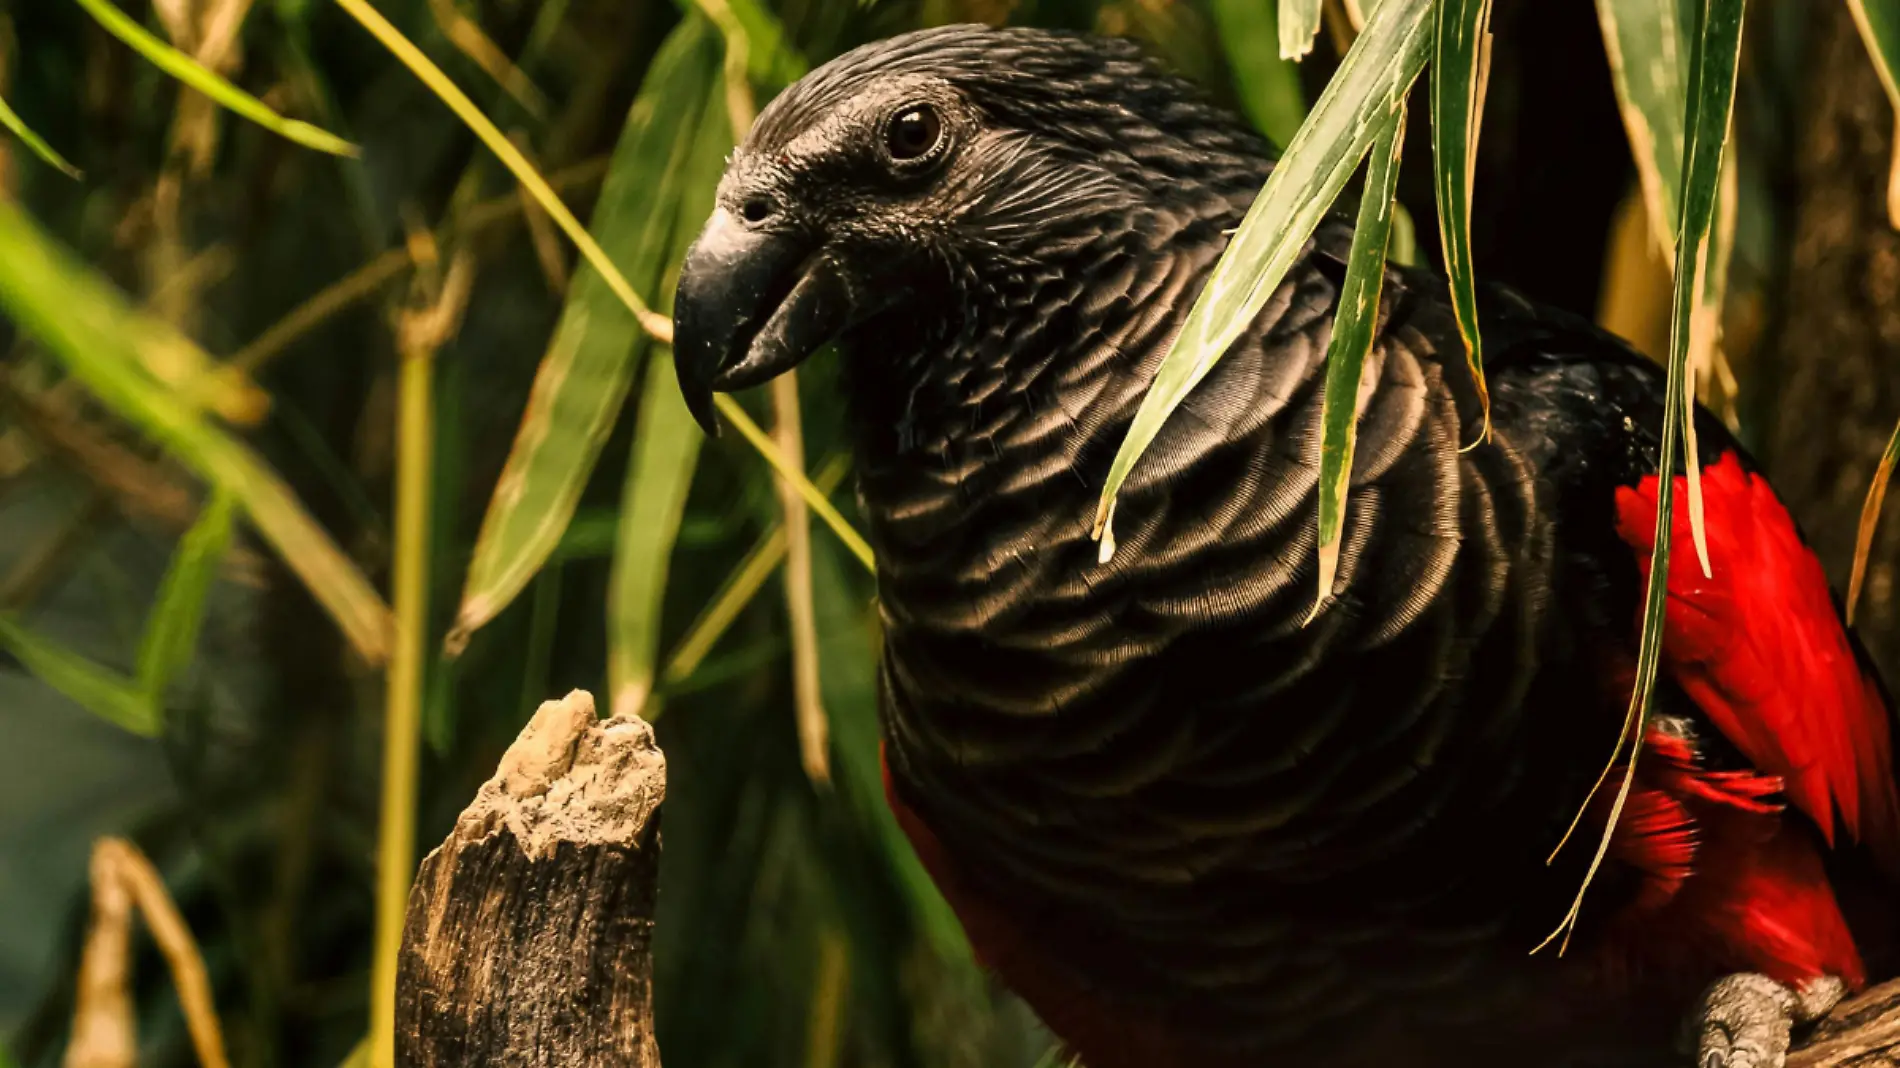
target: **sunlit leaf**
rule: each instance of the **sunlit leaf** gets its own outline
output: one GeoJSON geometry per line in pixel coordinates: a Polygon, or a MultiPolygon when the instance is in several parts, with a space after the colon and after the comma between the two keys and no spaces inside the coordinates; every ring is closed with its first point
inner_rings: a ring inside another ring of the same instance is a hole
{"type": "Polygon", "coordinates": [[[1888,485],[1896,463],[1900,458],[1900,425],[1897,425],[1882,456],[1864,502],[1858,526],[1857,538],[1846,605],[1846,615],[1849,625],[1853,622],[1858,602],[1862,593],[1874,535],[1883,506],[1888,485]]]}
{"type": "Polygon", "coordinates": [[[1597,0],[1598,14],[1619,106],[1642,188],[1651,231],[1666,257],[1673,257],[1673,240],[1677,230],[1686,108],[1689,52],[1676,3],[1659,3],[1654,0],[1597,0]]]}
{"type": "Polygon", "coordinates": [[[0,615],[0,647],[13,655],[33,675],[90,712],[134,734],[154,738],[162,729],[162,714],[156,701],[124,676],[100,666],[40,636],[9,616],[0,615]]]}
{"type": "MultiPolygon", "coordinates": [[[[1900,111],[1900,0],[1847,0],[1856,23],[1893,106],[1900,111]]],[[[1896,140],[1888,188],[1888,210],[1891,224],[1900,228],[1900,140],[1896,140]]]]}
{"type": "Polygon", "coordinates": [[[40,159],[73,179],[81,179],[82,173],[67,161],[42,138],[29,128],[4,98],[0,98],[0,125],[9,131],[40,159]]]}
{"type": "Polygon", "coordinates": [[[1340,542],[1353,463],[1362,369],[1376,332],[1407,112],[1402,99],[1393,102],[1393,109],[1370,150],[1365,192],[1362,198],[1326,359],[1326,377],[1323,389],[1318,518],[1319,583],[1313,612],[1316,616],[1331,595],[1340,555],[1340,542]]]}
{"type": "Polygon", "coordinates": [[[801,78],[809,69],[809,63],[790,43],[783,25],[776,14],[759,0],[725,0],[741,28],[748,43],[747,56],[750,79],[771,93],[801,78]]]}
{"type": "Polygon", "coordinates": [[[19,207],[0,201],[0,300],[24,332],[39,338],[104,405],[160,443],[239,503],[260,532],[338,624],[359,654],[373,664],[386,656],[391,625],[389,609],[351,561],[305,511],[285,483],[249,449],[144,371],[137,347],[154,336],[154,328],[135,314],[123,297],[43,235],[19,207]]]}
{"type": "Polygon", "coordinates": [[[1298,59],[1311,51],[1321,25],[1323,0],[1278,0],[1278,24],[1279,56],[1283,59],[1298,59]]]}
{"type": "Polygon", "coordinates": [[[1432,43],[1432,0],[1389,0],[1380,5],[1281,158],[1210,276],[1140,406],[1129,431],[1115,457],[1093,522],[1104,560],[1113,553],[1112,513],[1116,497],[1136,462],[1159,433],[1164,422],[1252,322],[1302,253],[1314,230],[1367,151],[1394,102],[1403,100],[1424,64],[1432,43]]]}
{"type": "MultiPolygon", "coordinates": [[[[540,366],[516,440],[482,523],[450,646],[457,649],[519,594],[557,547],[623,405],[636,358],[651,341],[599,273],[584,263],[575,273],[559,325],[540,366]]],[[[630,276],[653,292],[678,249],[677,230],[697,223],[681,215],[680,198],[688,192],[685,162],[693,151],[697,128],[710,103],[720,60],[716,39],[705,19],[685,19],[660,48],[630,112],[593,215],[593,234],[630,276]]]]}
{"type": "Polygon", "coordinates": [[[1261,0],[1210,0],[1208,7],[1227,58],[1243,109],[1252,122],[1277,146],[1287,146],[1307,111],[1297,64],[1281,57],[1275,4],[1261,0]]]}
{"type": "Polygon", "coordinates": [[[654,688],[659,653],[661,612],[673,548],[703,439],[682,399],[670,360],[649,360],[646,384],[641,397],[638,427],[623,500],[620,542],[615,555],[609,594],[609,684],[614,714],[639,713],[654,688]]]}
{"type": "Polygon", "coordinates": [[[1483,360],[1470,241],[1470,214],[1479,136],[1490,55],[1490,0],[1437,0],[1430,95],[1435,185],[1441,243],[1453,307],[1470,373],[1484,411],[1484,436],[1489,433],[1489,399],[1483,372],[1483,360]]]}
{"type": "MultiPolygon", "coordinates": [[[[1690,58],[1676,4],[1639,0],[1598,0],[1598,11],[1617,95],[1641,182],[1652,233],[1661,244],[1666,259],[1673,261],[1673,243],[1680,224],[1680,199],[1690,58]]],[[[1726,161],[1708,267],[1703,273],[1691,322],[1689,369],[1706,376],[1714,367],[1734,229],[1734,161],[1726,161]]],[[[1706,576],[1711,570],[1704,527],[1699,467],[1692,461],[1696,451],[1694,423],[1686,422],[1691,528],[1698,559],[1706,576]]],[[[1693,402],[1693,387],[1684,397],[1693,402]]]]}
{"type": "Polygon", "coordinates": [[[232,534],[236,504],[228,492],[220,490],[211,494],[196,522],[181,539],[159,589],[158,600],[147,622],[137,660],[138,687],[154,702],[162,702],[166,685],[186,668],[193,657],[203,619],[205,604],[232,534]]]}
{"type": "MultiPolygon", "coordinates": [[[[608,600],[608,657],[610,704],[615,713],[640,711],[655,687],[659,661],[663,602],[679,527],[704,438],[684,403],[671,359],[649,359],[637,413],[636,430],[622,498],[620,527],[611,573],[608,600]]],[[[697,230],[696,221],[710,212],[713,191],[733,141],[722,107],[705,107],[688,160],[679,168],[685,180],[676,204],[681,221],[666,261],[677,265],[697,230]]]]}
{"type": "Polygon", "coordinates": [[[155,66],[239,116],[306,147],[337,155],[356,157],[359,151],[356,145],[308,123],[284,117],[194,59],[157,38],[107,0],[75,0],[107,31],[136,50],[155,66]]]}
{"type": "Polygon", "coordinates": [[[1730,124],[1745,0],[1699,0],[1701,33],[1693,48],[1685,129],[1687,134],[1683,181],[1679,201],[1682,207],[1681,235],[1675,251],[1674,303],[1664,416],[1659,455],[1653,551],[1645,566],[1646,586],[1634,686],[1622,731],[1597,786],[1601,786],[1628,748],[1626,771],[1582,886],[1551,938],[1567,937],[1579,916],[1583,899],[1603,859],[1631,788],[1654,695],[1662,648],[1674,515],[1674,473],[1682,460],[1693,466],[1695,456],[1680,457],[1685,417],[1692,414],[1686,379],[1694,315],[1708,270],[1725,147],[1730,124]]]}

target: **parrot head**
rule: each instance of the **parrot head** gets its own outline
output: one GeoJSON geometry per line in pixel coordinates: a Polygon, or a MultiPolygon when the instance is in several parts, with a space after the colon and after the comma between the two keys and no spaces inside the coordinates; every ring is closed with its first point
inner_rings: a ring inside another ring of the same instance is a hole
{"type": "Polygon", "coordinates": [[[701,426],[715,432],[711,394],[758,385],[784,372],[830,341],[886,362],[920,358],[930,339],[1021,336],[1006,315],[1035,317],[1049,284],[1103,265],[1108,247],[1133,240],[1158,243],[1209,214],[1207,200],[1259,189],[1266,147],[1240,120],[1208,103],[1195,87],[1155,68],[1132,42],[1038,30],[951,25],[860,47],[811,72],[768,105],[728,162],[711,216],[683,262],[675,302],[675,360],[683,396],[701,426]]]}

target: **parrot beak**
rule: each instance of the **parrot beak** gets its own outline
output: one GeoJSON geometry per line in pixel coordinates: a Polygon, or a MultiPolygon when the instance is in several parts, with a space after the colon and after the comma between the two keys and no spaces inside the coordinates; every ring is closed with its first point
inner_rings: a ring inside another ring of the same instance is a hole
{"type": "Polygon", "coordinates": [[[683,260],[676,296],[674,352],[678,379],[686,405],[707,434],[718,434],[711,395],[764,383],[791,368],[867,314],[864,301],[833,256],[793,235],[749,228],[724,208],[717,209],[683,260]]]}

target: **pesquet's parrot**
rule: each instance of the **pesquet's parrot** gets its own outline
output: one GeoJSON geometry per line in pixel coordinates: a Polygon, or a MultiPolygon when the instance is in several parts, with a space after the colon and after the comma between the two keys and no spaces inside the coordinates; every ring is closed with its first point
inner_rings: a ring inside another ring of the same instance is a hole
{"type": "Polygon", "coordinates": [[[1313,618],[1321,371],[1351,229],[1328,220],[1254,323],[1167,423],[1119,498],[1119,551],[1102,564],[1090,525],[1108,465],[1165,350],[1271,165],[1268,147],[1245,124],[1120,41],[1039,31],[958,26],[861,47],[813,72],[770,104],[733,157],[678,283],[675,358],[685,399],[710,432],[712,392],[757,385],[837,341],[883,621],[881,696],[888,795],[901,823],[986,963],[1092,1068],[1679,1064],[1681,1023],[1704,1068],[1780,1065],[1791,1033],[1871,978],[1891,974],[1900,884],[1900,819],[1888,702],[1785,507],[1721,424],[1697,412],[1711,578],[1702,577],[1679,488],[1660,691],[1631,792],[1566,954],[1529,952],[1566,912],[1601,833],[1620,772],[1588,804],[1578,840],[1546,862],[1615,747],[1630,692],[1655,509],[1664,388],[1658,368],[1585,322],[1493,288],[1481,296],[1493,434],[1472,450],[1483,420],[1443,282],[1421,271],[1391,271],[1359,399],[1358,445],[1337,581],[1313,618]]]}

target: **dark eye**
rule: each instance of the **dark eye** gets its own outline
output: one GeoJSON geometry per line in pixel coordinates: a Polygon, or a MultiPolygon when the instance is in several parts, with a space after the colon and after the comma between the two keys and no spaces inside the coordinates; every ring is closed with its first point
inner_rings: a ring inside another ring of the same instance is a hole
{"type": "Polygon", "coordinates": [[[899,162],[915,161],[928,155],[937,147],[942,137],[942,123],[935,110],[922,104],[905,108],[890,121],[885,133],[886,147],[892,159],[899,162]]]}

